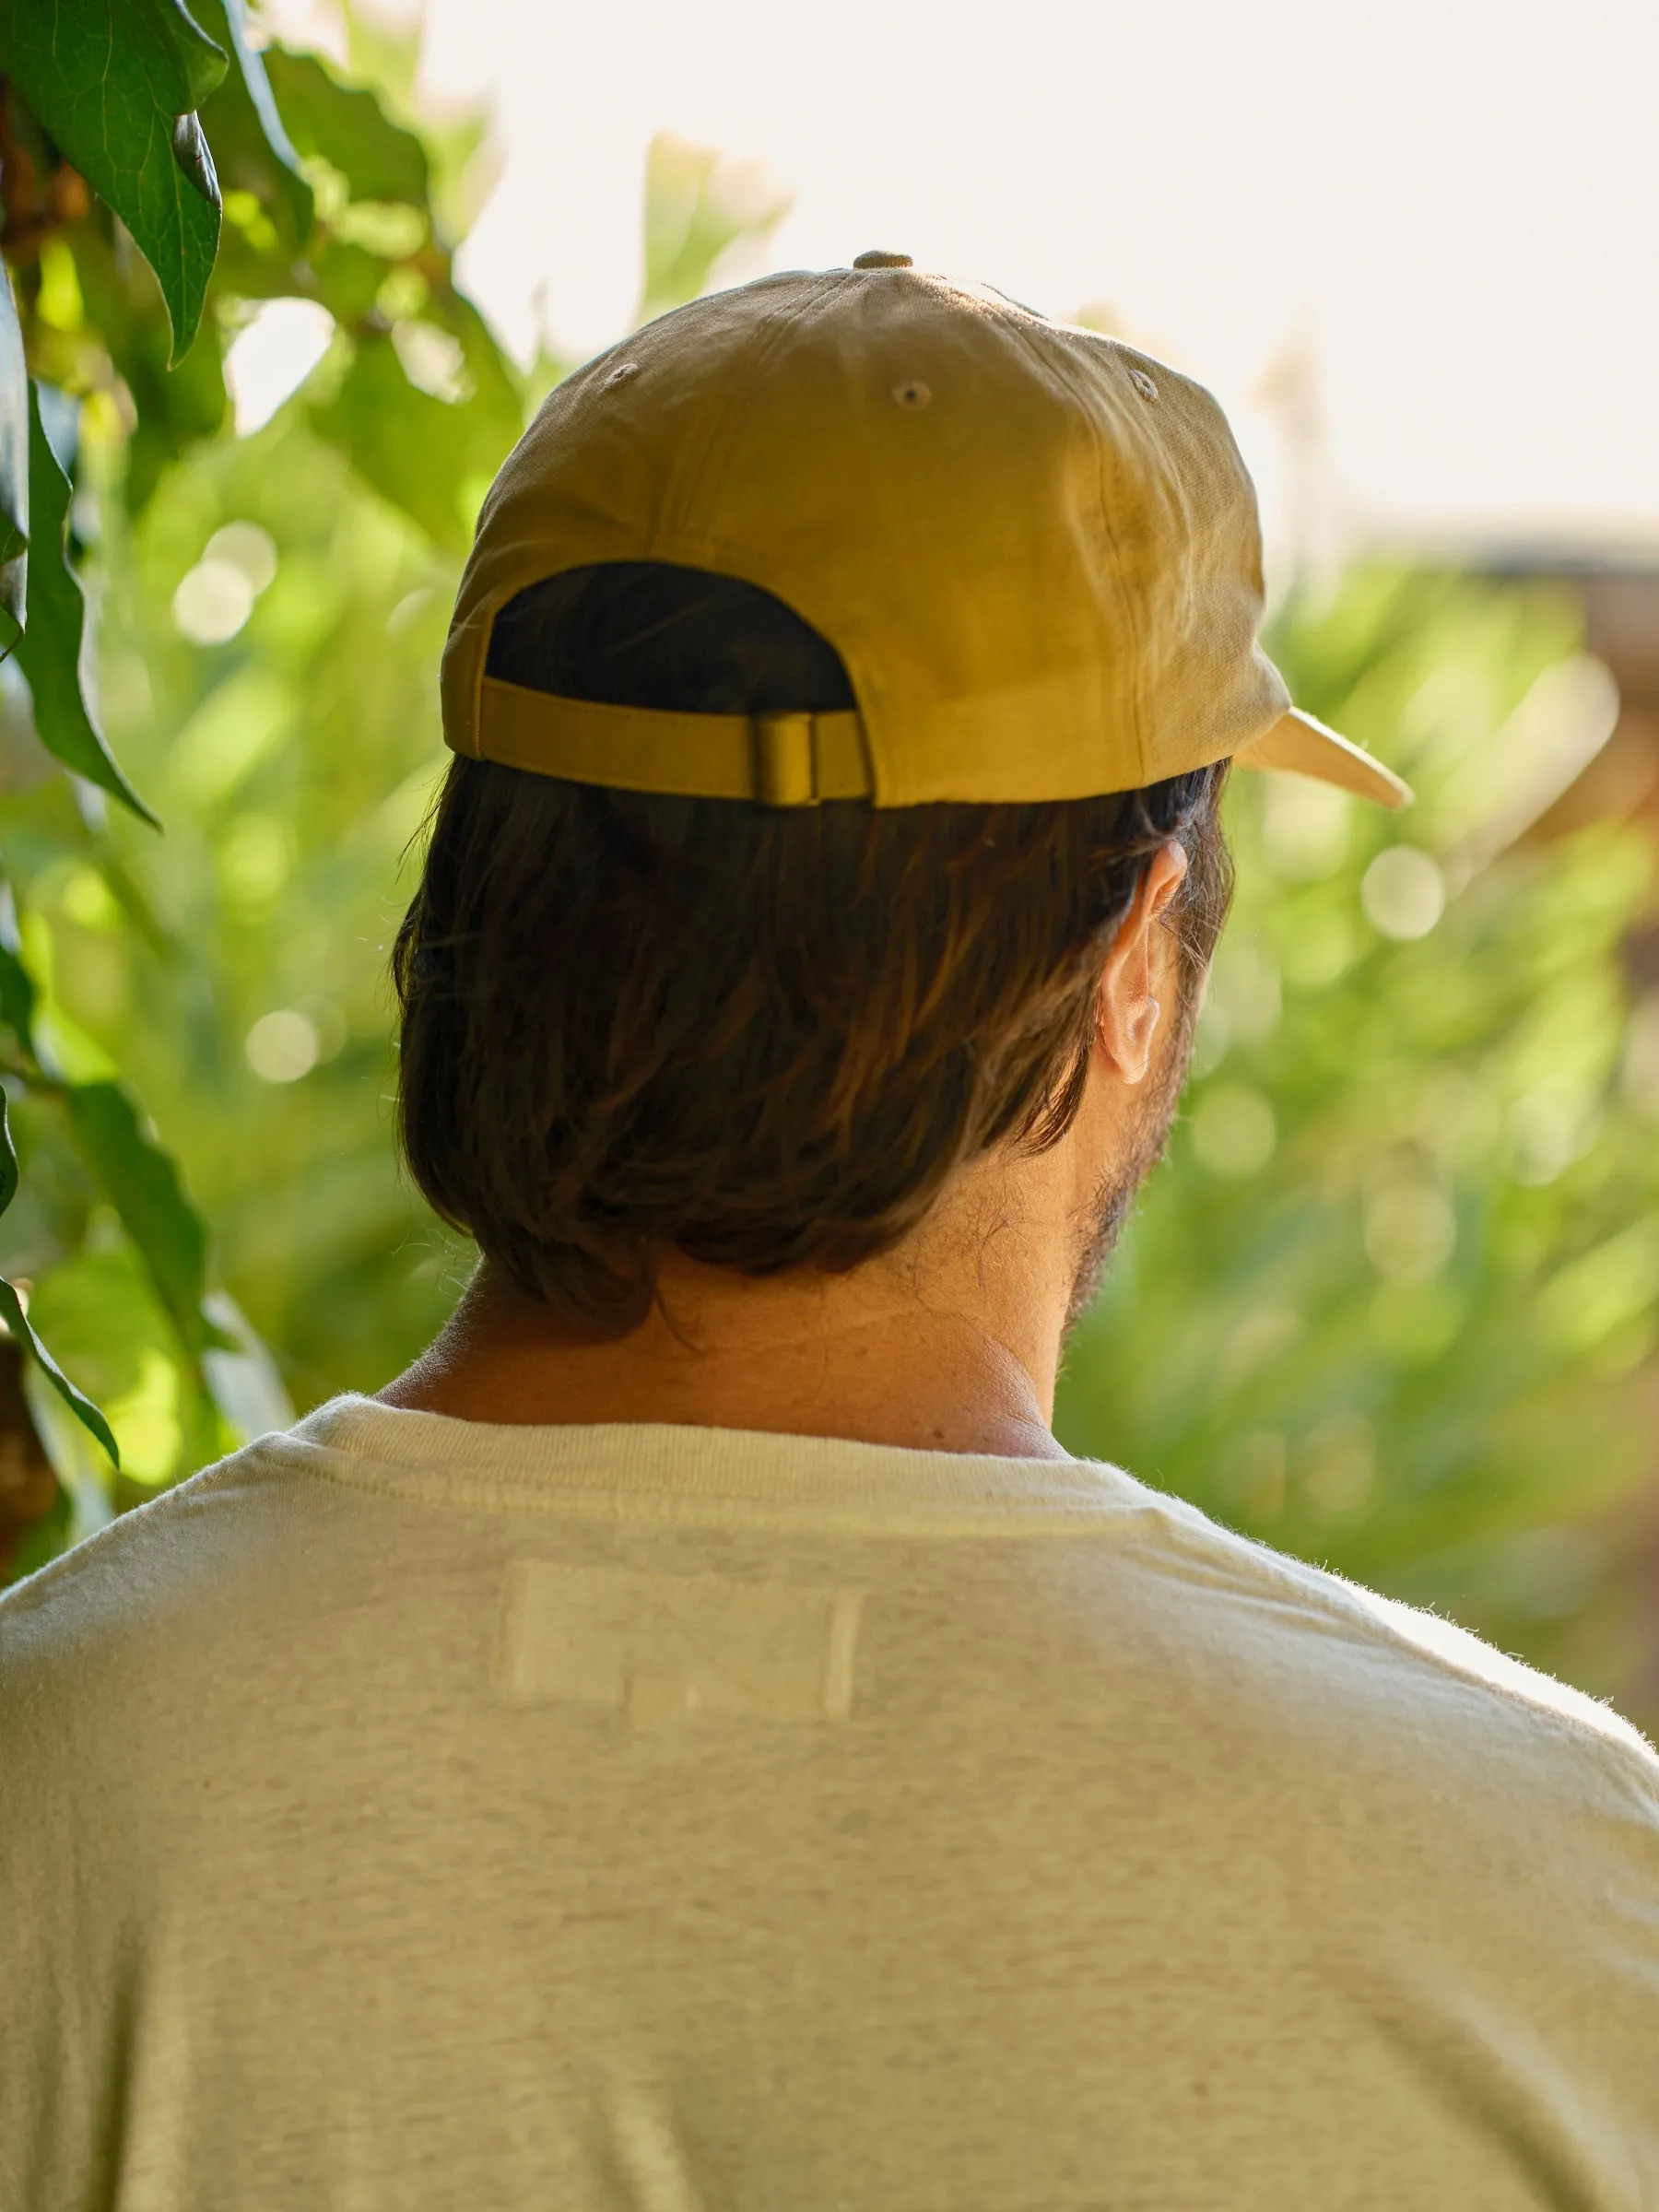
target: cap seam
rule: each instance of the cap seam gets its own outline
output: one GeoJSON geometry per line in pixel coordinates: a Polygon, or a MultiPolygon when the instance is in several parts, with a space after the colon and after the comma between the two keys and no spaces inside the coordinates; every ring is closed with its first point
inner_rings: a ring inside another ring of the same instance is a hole
{"type": "Polygon", "coordinates": [[[1146,641],[1137,608],[1124,583],[1122,549],[1112,522],[1107,490],[1108,450],[1090,394],[1073,373],[1065,355],[1051,360],[1038,347],[1034,335],[1025,322],[1004,317],[1004,322],[1039,367],[1054,376],[1085,421],[1096,461],[1095,477],[1100,527],[1112,550],[1112,583],[1132,640],[1134,681],[1128,697],[1134,726],[1130,733],[1141,787],[1149,780],[1143,696],[1146,669],[1146,641]]]}
{"type": "MultiPolygon", "coordinates": [[[[787,304],[783,312],[769,319],[755,341],[738,353],[739,371],[733,375],[693,452],[688,454],[684,465],[665,485],[648,539],[653,551],[664,538],[685,535],[691,524],[691,513],[701,494],[718,441],[738,406],[792,328],[818,306],[820,295],[816,291],[804,300],[787,304]]],[[[850,272],[823,273],[831,284],[850,272]]]]}

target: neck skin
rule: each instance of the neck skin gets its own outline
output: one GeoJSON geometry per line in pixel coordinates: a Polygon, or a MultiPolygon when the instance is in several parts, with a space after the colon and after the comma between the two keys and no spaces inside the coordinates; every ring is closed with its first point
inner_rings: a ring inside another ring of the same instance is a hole
{"type": "Polygon", "coordinates": [[[1153,857],[1137,900],[1103,962],[1084,1102],[1064,1138],[1041,1153],[1006,1146],[961,1171],[917,1230],[894,1250],[841,1276],[809,1270],[756,1279],[665,1253],[658,1300],[645,1322],[624,1337],[597,1341],[580,1335],[483,1262],[435,1344],[378,1397],[391,1406],[500,1424],[673,1423],[830,1437],[912,1448],[1024,1457],[1065,1457],[1051,1429],[1056,1378],[1080,1275],[1098,1246],[1104,1197],[1134,1184],[1158,1151],[1178,1081],[1179,1022],[1159,1023],[1160,999],[1172,1004],[1180,990],[1176,947],[1158,922],[1185,871],[1185,853],[1172,844],[1153,857]]]}

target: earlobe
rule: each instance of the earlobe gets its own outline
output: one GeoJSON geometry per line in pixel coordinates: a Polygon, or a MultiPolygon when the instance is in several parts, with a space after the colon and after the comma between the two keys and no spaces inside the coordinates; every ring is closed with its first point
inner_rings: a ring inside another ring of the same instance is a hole
{"type": "Polygon", "coordinates": [[[1135,1011],[1129,1028],[1129,1041],[1132,1055],[1130,1062],[1122,1071],[1122,1078],[1126,1084],[1137,1085],[1145,1079],[1150,1064],[1151,1049],[1161,1010],[1159,1002],[1148,994],[1135,1011]]]}
{"type": "Polygon", "coordinates": [[[1144,1080],[1150,1065],[1152,1044],[1161,1015],[1161,1003],[1147,991],[1143,978],[1140,994],[1126,1006],[1115,1002],[1108,978],[1097,1001],[1095,1031],[1097,1046],[1119,1083],[1131,1088],[1144,1080]]]}

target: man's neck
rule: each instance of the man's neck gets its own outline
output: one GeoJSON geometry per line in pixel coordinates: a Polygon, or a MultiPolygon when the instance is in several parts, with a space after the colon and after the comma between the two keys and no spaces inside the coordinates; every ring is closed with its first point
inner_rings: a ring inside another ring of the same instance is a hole
{"type": "Polygon", "coordinates": [[[954,1263],[939,1253],[936,1231],[927,1252],[902,1252],[839,1276],[809,1271],[757,1280],[669,1256],[661,1266],[658,1299],[641,1326],[618,1338],[588,1338],[485,1265],[475,1277],[449,1324],[425,1355],[378,1395],[387,1405],[513,1426],[660,1422],[830,1437],[911,1448],[1025,1457],[1064,1457],[1049,1426],[1068,1286],[1063,1270],[1041,1267],[1041,1254],[1004,1223],[1000,1233],[954,1263]]]}

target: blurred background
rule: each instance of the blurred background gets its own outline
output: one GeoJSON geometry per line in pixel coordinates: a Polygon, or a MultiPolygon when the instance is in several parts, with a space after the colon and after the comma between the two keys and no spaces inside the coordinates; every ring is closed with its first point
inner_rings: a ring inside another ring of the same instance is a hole
{"type": "Polygon", "coordinates": [[[82,675],[113,755],[163,825],[159,834],[44,749],[26,674],[0,668],[0,853],[14,898],[0,932],[34,994],[32,1043],[4,1070],[24,1182],[0,1223],[0,1263],[65,1372],[103,1408],[121,1447],[121,1473],[33,1366],[0,1368],[0,1540],[16,1574],[289,1410],[387,1380],[441,1323],[469,1264],[400,1182],[392,1149],[389,950],[441,760],[434,674],[458,567],[481,490],[529,412],[565,371],[650,315],[713,285],[884,246],[1131,339],[1211,382],[1231,412],[1264,497],[1276,653],[1300,700],[1406,774],[1420,803],[1390,818],[1300,779],[1237,777],[1229,803],[1240,893],[1202,1018],[1195,1075],[1171,1151],[1067,1363],[1060,1432],[1246,1532],[1444,1613],[1659,1728],[1659,440],[1653,418],[1659,321],[1650,248],[1659,200],[1644,103],[1659,65],[1659,18],[1631,4],[1543,13],[1408,0],[1385,17],[1282,0],[1258,9],[938,11],[849,2],[831,18],[748,4],[557,12],[527,0],[434,0],[418,9],[268,0],[251,34],[293,161],[276,171],[210,98],[201,114],[225,190],[225,230],[195,347],[171,371],[159,295],[118,222],[75,197],[37,142],[38,197],[7,196],[6,242],[33,370],[64,399],[48,429],[74,486],[70,536],[90,614],[82,675]],[[130,1190],[102,1174],[75,1102],[120,1078],[206,1238],[186,1312],[130,1190]]]}

